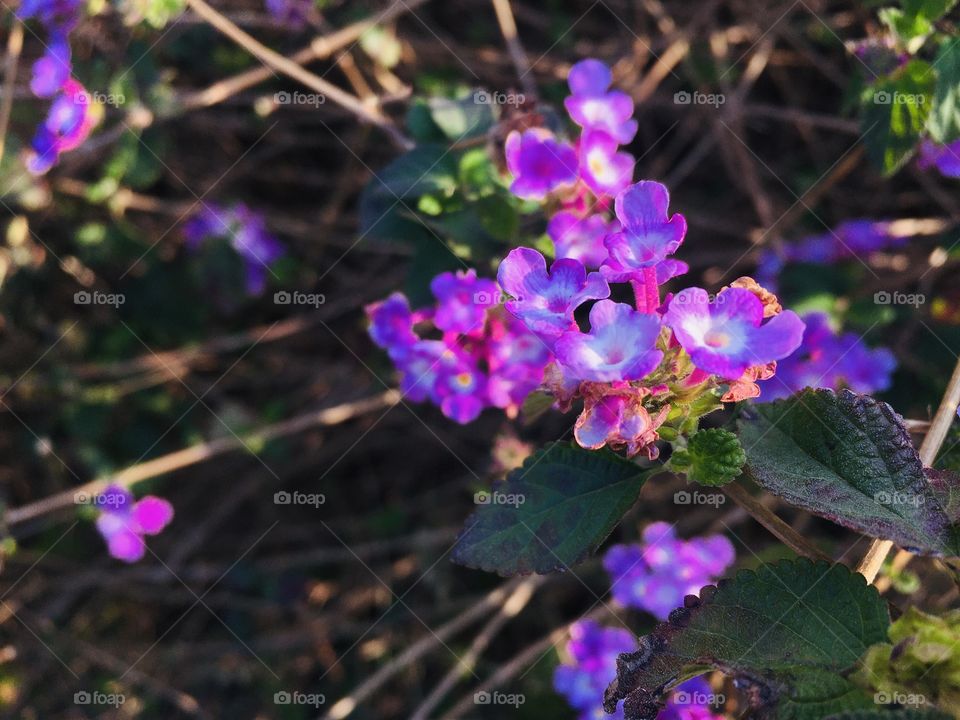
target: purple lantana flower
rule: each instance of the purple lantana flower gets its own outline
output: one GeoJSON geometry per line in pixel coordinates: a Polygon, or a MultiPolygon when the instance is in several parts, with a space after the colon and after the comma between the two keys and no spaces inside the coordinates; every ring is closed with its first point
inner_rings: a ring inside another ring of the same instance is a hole
{"type": "Polygon", "coordinates": [[[71,54],[69,45],[65,37],[59,37],[51,40],[45,52],[33,65],[30,86],[31,90],[37,97],[48,98],[56,94],[70,77],[71,69],[71,54]]]}
{"type": "Polygon", "coordinates": [[[618,146],[617,142],[611,135],[599,130],[585,131],[581,138],[579,148],[580,169],[582,178],[589,188],[598,196],[614,196],[627,187],[632,180],[635,160],[628,152],[617,152],[618,146]]]}
{"type": "Polygon", "coordinates": [[[207,205],[200,212],[185,223],[183,231],[188,248],[195,250],[211,239],[226,238],[234,249],[245,261],[246,280],[245,284],[248,295],[254,296],[262,293],[266,283],[266,273],[270,264],[284,255],[284,249],[280,241],[268,231],[263,216],[242,203],[238,203],[229,208],[213,204],[207,205]]]}
{"type": "Polygon", "coordinates": [[[441,273],[432,280],[430,287],[438,302],[434,320],[435,325],[443,331],[463,333],[475,333],[482,330],[486,311],[489,306],[499,304],[499,288],[492,279],[478,278],[475,269],[463,271],[441,273]]]}
{"type": "Polygon", "coordinates": [[[534,128],[521,133],[517,131],[511,132],[506,141],[505,148],[507,167],[514,179],[510,187],[511,192],[524,199],[542,200],[552,191],[560,187],[572,185],[577,180],[578,162],[576,152],[568,145],[555,139],[549,131],[541,128],[534,128]]]}
{"type": "Polygon", "coordinates": [[[416,343],[419,339],[413,330],[415,321],[407,299],[402,293],[395,292],[383,301],[370,305],[366,309],[370,321],[369,334],[376,344],[392,354],[395,349],[403,350],[416,343]]]}
{"type": "Polygon", "coordinates": [[[554,350],[558,361],[570,375],[585,381],[608,382],[638,380],[644,377],[659,365],[664,353],[655,347],[661,327],[658,315],[638,312],[626,304],[602,299],[591,308],[589,317],[591,326],[589,333],[582,333],[578,330],[570,330],[557,339],[554,350]]]}
{"type": "Polygon", "coordinates": [[[924,140],[920,146],[918,164],[921,169],[928,169],[935,166],[943,176],[951,178],[960,178],[960,138],[950,143],[943,145],[939,145],[929,140],[924,140]]]}
{"type": "Polygon", "coordinates": [[[664,522],[655,522],[645,527],[641,544],[615,545],[608,550],[603,559],[604,566],[611,577],[611,592],[615,600],[625,606],[644,610],[664,621],[671,611],[682,606],[685,595],[698,594],[701,588],[712,583],[725,572],[735,559],[734,548],[730,541],[722,535],[695,538],[685,541],[676,537],[673,527],[664,522]]]}
{"type": "Polygon", "coordinates": [[[603,241],[608,234],[619,230],[619,224],[615,221],[608,221],[600,215],[592,215],[581,217],[572,211],[562,211],[555,214],[548,223],[547,232],[553,242],[557,259],[570,258],[580,261],[588,268],[599,268],[608,257],[608,253],[603,241]]]}
{"type": "Polygon", "coordinates": [[[131,563],[139,560],[144,556],[146,548],[143,537],[160,533],[173,518],[173,508],[169,502],[159,497],[148,495],[135,502],[131,493],[120,486],[112,485],[95,497],[94,504],[101,511],[96,521],[97,528],[106,541],[110,555],[125,562],[131,563]]]}
{"type": "Polygon", "coordinates": [[[507,310],[523,321],[530,330],[545,338],[555,338],[566,330],[576,327],[573,317],[574,310],[588,300],[607,298],[611,291],[606,281],[596,272],[587,273],[583,265],[575,259],[562,259],[554,261],[548,275],[545,258],[537,250],[522,247],[512,250],[499,266],[498,280],[501,287],[514,298],[506,303],[507,310]]]}
{"type": "Polygon", "coordinates": [[[615,201],[615,211],[622,227],[621,231],[609,235],[604,241],[610,256],[601,268],[604,277],[613,282],[620,282],[640,276],[645,268],[656,266],[677,250],[683,241],[686,231],[686,219],[680,214],[668,215],[669,193],[665,186],[655,181],[642,181],[627,188],[617,195],[615,201]]]}
{"type": "Polygon", "coordinates": [[[597,59],[585,59],[574,65],[568,75],[568,82],[572,95],[565,99],[564,104],[572,120],[586,130],[591,129],[602,130],[621,144],[629,143],[635,135],[638,127],[637,121],[632,118],[634,107],[632,99],[622,91],[607,91],[612,82],[612,75],[608,67],[597,59]]]}
{"type": "Polygon", "coordinates": [[[897,365],[894,355],[886,348],[871,349],[865,345],[859,335],[852,332],[837,334],[831,327],[829,317],[823,313],[808,313],[802,319],[806,327],[800,349],[778,363],[776,376],[761,384],[761,400],[766,401],[786,397],[807,387],[838,389],[846,387],[860,393],[873,393],[885,390],[891,385],[891,376],[897,365]]]}
{"type": "Polygon", "coordinates": [[[706,291],[700,288],[687,288],[676,295],[670,302],[665,318],[666,324],[671,327],[679,343],[689,355],[697,368],[713,373],[724,379],[734,380],[740,377],[748,367],[765,364],[786,357],[799,347],[802,340],[804,324],[794,312],[786,310],[764,321],[764,305],[754,293],[742,288],[728,288],[722,291],[712,303],[706,291]]]}
{"type": "Polygon", "coordinates": [[[57,161],[62,153],[75,149],[87,138],[97,122],[94,105],[89,102],[89,95],[83,86],[73,78],[68,78],[60,88],[43,124],[39,126],[31,143],[31,149],[28,153],[26,162],[28,170],[34,174],[42,174],[48,171],[57,161]]]}

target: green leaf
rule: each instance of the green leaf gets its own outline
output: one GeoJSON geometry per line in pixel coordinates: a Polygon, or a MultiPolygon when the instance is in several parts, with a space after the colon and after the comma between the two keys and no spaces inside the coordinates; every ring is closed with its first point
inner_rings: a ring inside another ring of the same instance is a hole
{"type": "Polygon", "coordinates": [[[893,174],[903,166],[914,153],[926,126],[926,121],[932,104],[935,76],[929,64],[921,60],[914,59],[894,75],[880,80],[867,88],[861,98],[863,113],[861,127],[868,156],[887,175],[893,174]]]}
{"type": "Polygon", "coordinates": [[[416,206],[415,200],[423,195],[432,194],[448,196],[455,192],[457,185],[457,171],[455,159],[446,146],[435,144],[422,144],[400,156],[372,177],[362,191],[359,203],[361,227],[361,236],[369,236],[376,239],[410,241],[429,237],[429,233],[415,220],[402,214],[416,206]]]}
{"type": "Polygon", "coordinates": [[[686,449],[675,451],[670,461],[670,466],[686,474],[689,481],[708,486],[721,486],[728,483],[741,474],[746,457],[738,439],[732,432],[718,428],[711,428],[698,431],[690,439],[686,449]]]}
{"type": "Polygon", "coordinates": [[[958,508],[955,499],[960,483],[960,474],[924,469],[901,418],[887,404],[854,392],[807,389],[786,400],[753,406],[739,423],[740,439],[746,451],[748,469],[759,485],[797,506],[859,532],[886,539],[915,552],[960,555],[960,535],[957,528],[958,508]]]}
{"type": "Polygon", "coordinates": [[[922,47],[927,37],[934,32],[934,23],[944,15],[956,4],[957,0],[903,0],[901,8],[884,8],[879,13],[880,18],[901,41],[912,55],[922,47]]]}
{"type": "Polygon", "coordinates": [[[772,710],[772,717],[817,720],[828,714],[872,706],[872,698],[842,676],[873,643],[885,641],[889,620],[888,609],[877,591],[845,566],[798,559],[763,565],[755,571],[740,571],[735,577],[701,589],[699,599],[688,595],[684,608],[675,610],[667,621],[639,640],[638,651],[619,655],[617,677],[607,690],[604,705],[610,713],[622,698],[626,720],[652,720],[662,706],[667,690],[678,681],[701,673],[707,665],[734,676],[757,709],[772,710]]]}
{"type": "Polygon", "coordinates": [[[456,142],[484,134],[497,122],[496,106],[489,102],[489,95],[479,91],[458,99],[438,97],[430,98],[427,102],[433,122],[440,128],[449,140],[456,142]]]}
{"type": "Polygon", "coordinates": [[[948,38],[940,47],[932,67],[937,71],[934,102],[927,124],[928,133],[935,142],[942,144],[948,143],[960,137],[960,38],[948,38]]]}
{"type": "Polygon", "coordinates": [[[652,473],[610,452],[588,451],[577,446],[553,444],[535,453],[483,498],[478,498],[480,505],[467,521],[453,551],[453,559],[461,564],[505,575],[543,573],[565,569],[581,561],[594,552],[634,503],[647,476],[652,473]]]}

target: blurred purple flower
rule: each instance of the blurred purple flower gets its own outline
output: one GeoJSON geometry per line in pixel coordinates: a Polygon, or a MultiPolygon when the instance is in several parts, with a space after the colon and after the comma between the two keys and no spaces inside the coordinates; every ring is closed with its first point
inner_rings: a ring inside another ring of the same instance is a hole
{"type": "Polygon", "coordinates": [[[728,380],[734,380],[742,376],[747,367],[765,364],[788,356],[801,344],[804,326],[799,317],[791,311],[783,311],[764,322],[764,305],[754,293],[745,289],[733,287],[723,290],[712,302],[707,292],[700,288],[686,288],[671,299],[664,321],[673,331],[679,343],[690,356],[696,367],[728,380]]]}
{"type": "Polygon", "coordinates": [[[698,594],[701,588],[714,582],[735,561],[734,547],[727,538],[721,535],[693,538],[688,541],[676,538],[673,528],[665,522],[655,522],[645,527],[641,544],[615,545],[608,550],[603,559],[604,566],[611,577],[611,592],[615,600],[625,606],[644,610],[664,621],[673,609],[682,606],[685,595],[698,594]]]}
{"type": "Polygon", "coordinates": [[[283,246],[267,229],[263,216],[242,203],[238,203],[228,208],[214,204],[205,204],[203,209],[184,224],[183,232],[188,248],[195,251],[211,239],[227,239],[233,248],[245,261],[246,280],[245,284],[247,294],[253,296],[261,294],[265,287],[267,270],[270,264],[285,254],[283,246]]]}
{"type": "MultiPolygon", "coordinates": [[[[602,710],[603,692],[616,675],[616,661],[618,654],[636,651],[637,645],[634,636],[627,629],[605,627],[592,620],[581,620],[571,625],[566,652],[570,657],[571,664],[559,664],[554,673],[554,688],[578,714],[578,720],[623,720],[623,702],[618,705],[615,713],[608,715],[602,710]]],[[[709,684],[702,678],[694,678],[677,685],[656,720],[722,720],[720,716],[714,715],[704,703],[712,697],[709,684]]]]}
{"type": "Polygon", "coordinates": [[[554,261],[548,275],[545,258],[539,252],[530,248],[521,247],[513,249],[501,263],[498,272],[498,280],[501,287],[515,299],[506,302],[506,309],[524,322],[529,329],[549,342],[565,331],[576,327],[573,316],[574,310],[588,300],[607,298],[611,292],[607,283],[597,272],[587,273],[583,265],[575,259],[562,259],[554,261]]]}
{"type": "Polygon", "coordinates": [[[118,485],[111,485],[95,497],[94,504],[101,510],[96,522],[97,528],[106,541],[110,555],[125,562],[131,563],[140,560],[144,555],[146,550],[144,536],[159,534],[172,519],[174,512],[170,502],[150,494],[135,502],[130,492],[118,485]]]}
{"type": "Polygon", "coordinates": [[[608,221],[601,215],[596,214],[582,217],[572,211],[562,211],[555,214],[548,223],[547,232],[553,242],[557,259],[569,258],[580,261],[585,267],[596,269],[607,259],[608,253],[603,241],[608,234],[619,230],[619,224],[615,221],[608,221]]]}
{"type": "Polygon", "coordinates": [[[831,327],[828,316],[823,313],[811,313],[802,317],[806,327],[800,349],[778,363],[776,376],[761,384],[761,401],[784,398],[806,387],[838,389],[848,387],[856,392],[867,393],[881,392],[890,386],[891,376],[897,365],[895,357],[887,348],[870,349],[855,332],[836,334],[831,327]]]}
{"type": "Polygon", "coordinates": [[[572,95],[565,99],[564,104],[572,120],[585,130],[593,129],[603,131],[620,144],[629,143],[636,134],[638,123],[632,118],[634,107],[632,99],[626,94],[620,91],[608,91],[612,81],[612,75],[608,67],[597,59],[586,59],[574,64],[568,75],[568,82],[572,95]]]}
{"type": "Polygon", "coordinates": [[[78,81],[68,78],[63,84],[50,108],[43,124],[39,126],[31,143],[31,149],[27,154],[27,169],[34,174],[43,174],[55,164],[62,153],[75,149],[87,138],[98,120],[94,112],[95,106],[90,103],[88,93],[78,81]]]}
{"type": "Polygon", "coordinates": [[[542,200],[552,191],[560,187],[574,184],[577,179],[578,162],[576,153],[572,147],[555,139],[549,131],[541,128],[535,128],[523,132],[513,131],[507,138],[505,148],[507,167],[514,179],[510,187],[511,192],[524,199],[542,200]]]}
{"type": "Polygon", "coordinates": [[[266,9],[277,24],[296,30],[301,29],[317,18],[317,12],[313,0],[265,0],[266,9]]]}
{"type": "Polygon", "coordinates": [[[678,249],[686,234],[686,220],[681,214],[668,215],[669,193],[665,186],[655,181],[641,181],[629,187],[617,195],[615,201],[615,211],[622,227],[621,231],[608,235],[604,241],[610,256],[601,268],[603,276],[614,283],[642,277],[643,269],[657,265],[678,249]]]}
{"type": "Polygon", "coordinates": [[[579,144],[579,156],[581,177],[590,189],[598,196],[615,196],[632,182],[635,160],[628,152],[617,152],[618,146],[617,141],[604,131],[596,130],[584,131],[579,144]]]}
{"type": "Polygon", "coordinates": [[[438,304],[434,318],[435,326],[444,331],[463,333],[475,333],[482,332],[486,311],[489,306],[499,304],[499,289],[495,281],[488,279],[478,279],[475,270],[470,269],[465,271],[447,272],[436,276],[431,283],[431,291],[438,300],[438,304]]]}
{"type": "Polygon", "coordinates": [[[661,328],[659,316],[639,312],[629,305],[608,300],[600,300],[591,308],[589,316],[591,328],[587,334],[575,328],[566,332],[557,339],[554,350],[558,361],[568,375],[581,380],[597,382],[612,382],[638,380],[649,374],[662,361],[663,353],[655,347],[661,328]]]}
{"type": "Polygon", "coordinates": [[[943,145],[938,145],[929,140],[924,140],[920,146],[918,162],[919,167],[925,170],[935,166],[943,176],[951,178],[960,178],[960,138],[950,143],[943,145]]]}
{"type": "Polygon", "coordinates": [[[69,45],[65,37],[56,37],[51,40],[44,53],[33,65],[30,87],[34,95],[41,98],[48,98],[54,96],[64,85],[70,77],[71,67],[71,54],[69,45]]]}

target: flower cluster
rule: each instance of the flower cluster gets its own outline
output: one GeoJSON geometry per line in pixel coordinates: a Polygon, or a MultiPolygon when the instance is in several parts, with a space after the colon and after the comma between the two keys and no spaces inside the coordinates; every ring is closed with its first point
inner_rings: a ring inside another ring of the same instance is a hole
{"type": "Polygon", "coordinates": [[[31,90],[38,98],[53,99],[46,118],[36,131],[27,158],[27,167],[33,174],[43,174],[56,164],[61,154],[77,147],[87,138],[99,119],[99,106],[93,102],[85,89],[71,74],[72,67],[69,34],[78,22],[82,4],[79,0],[25,0],[16,12],[21,20],[37,19],[47,32],[46,51],[32,66],[31,90]]]}
{"type": "MultiPolygon", "coordinates": [[[[622,701],[613,715],[605,714],[602,708],[603,691],[616,675],[616,659],[619,653],[636,651],[636,642],[632,634],[624,629],[605,627],[591,620],[583,620],[573,624],[570,629],[571,638],[566,648],[572,664],[561,664],[555,670],[554,687],[578,714],[579,720],[623,720],[622,701]]],[[[704,678],[695,678],[679,684],[658,716],[658,720],[722,720],[722,716],[714,714],[705,702],[712,696],[710,687],[704,678]]]]}
{"type": "Polygon", "coordinates": [[[762,387],[762,396],[765,401],[786,397],[806,387],[839,389],[843,386],[862,393],[873,393],[885,390],[891,385],[891,376],[897,365],[894,354],[885,348],[869,349],[858,335],[852,332],[838,334],[831,328],[829,317],[823,313],[810,313],[803,317],[806,329],[801,347],[797,352],[779,363],[776,378],[765,382],[762,387]]]}
{"type": "Polygon", "coordinates": [[[611,578],[611,591],[615,600],[625,606],[644,610],[661,620],[665,620],[672,610],[682,605],[685,596],[698,593],[701,588],[715,581],[735,560],[734,545],[725,537],[720,535],[682,540],[676,537],[672,526],[664,522],[655,522],[645,528],[641,544],[614,545],[605,554],[603,564],[611,578]]]}
{"type": "Polygon", "coordinates": [[[183,230],[187,246],[195,251],[211,240],[226,239],[232,247],[244,260],[246,292],[253,296],[263,293],[266,282],[266,273],[270,264],[284,255],[283,245],[267,230],[264,217],[241,202],[227,208],[217,205],[207,205],[185,223],[183,230]]]}
{"type": "Polygon", "coordinates": [[[557,257],[549,268],[543,254],[530,248],[515,248],[502,262],[497,275],[501,288],[512,297],[505,306],[550,348],[556,360],[546,372],[546,386],[564,410],[581,396],[585,407],[574,428],[578,444],[591,450],[606,446],[657,457],[658,428],[671,420],[689,421],[691,403],[722,385],[729,386],[722,399],[737,400],[759,395],[757,380],[773,376],[776,361],[790,355],[800,344],[804,325],[794,313],[782,309],[774,296],[746,277],[712,297],[701,288],[689,288],[662,303],[660,286],[688,270],[686,264],[671,257],[684,242],[687,226],[684,216],[670,213],[668,188],[655,181],[632,182],[634,158],[618,151],[618,144],[631,140],[636,130],[631,99],[622,93],[610,90],[611,71],[598,60],[584,60],[571,68],[565,107],[582,132],[576,149],[539,128],[509,135],[506,146],[507,166],[514,178],[510,189],[522,198],[540,200],[556,212],[549,218],[548,229],[557,257]],[[632,286],[634,305],[610,300],[616,282],[632,286]],[[589,311],[589,330],[583,333],[574,313],[587,301],[596,301],[589,311]],[[608,217],[612,197],[613,217],[608,217]]]}
{"type": "Polygon", "coordinates": [[[125,562],[131,563],[140,560],[145,554],[145,536],[159,534],[173,518],[173,508],[169,502],[159,497],[148,495],[135,502],[131,493],[120,486],[112,485],[96,496],[94,504],[101,510],[95,524],[106,542],[110,555],[125,562]]]}
{"type": "Polygon", "coordinates": [[[413,401],[429,400],[440,407],[446,416],[460,423],[472,422],[486,407],[498,407],[515,417],[525,397],[542,382],[544,369],[550,358],[548,347],[516,319],[503,311],[497,286],[492,280],[479,278],[474,270],[439,274],[430,285],[437,302],[434,307],[413,311],[404,295],[398,293],[366,308],[370,323],[369,332],[375,343],[386,351],[401,373],[401,391],[413,401]],[[421,324],[429,324],[440,334],[438,339],[423,338],[414,329],[421,324]]]}
{"type": "Polygon", "coordinates": [[[918,163],[919,167],[925,170],[935,166],[943,176],[950,178],[960,178],[960,139],[944,145],[939,145],[926,138],[920,145],[918,163]]]}
{"type": "Polygon", "coordinates": [[[787,243],[779,250],[769,249],[760,254],[756,278],[766,287],[775,289],[778,276],[787,263],[802,263],[823,265],[863,256],[886,249],[900,247],[907,243],[908,237],[894,233],[890,222],[865,219],[845,221],[829,232],[806,237],[793,243],[787,243]]]}

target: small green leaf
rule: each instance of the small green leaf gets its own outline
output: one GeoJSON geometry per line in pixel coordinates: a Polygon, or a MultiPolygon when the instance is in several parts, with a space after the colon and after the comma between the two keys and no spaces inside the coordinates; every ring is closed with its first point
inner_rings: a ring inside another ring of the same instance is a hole
{"type": "Polygon", "coordinates": [[[914,59],[894,75],[880,80],[866,88],[861,99],[863,114],[861,125],[868,157],[887,175],[891,175],[901,168],[912,156],[925,129],[927,118],[932,104],[935,76],[929,63],[914,59]]]}
{"type": "Polygon", "coordinates": [[[879,13],[880,18],[901,41],[912,55],[916,53],[923,45],[927,38],[934,30],[934,23],[944,15],[956,4],[957,0],[903,0],[901,8],[884,8],[879,13]]]}
{"type": "Polygon", "coordinates": [[[928,133],[934,141],[941,144],[946,144],[960,137],[960,38],[948,38],[940,47],[933,65],[937,75],[934,102],[927,124],[928,133]]]}
{"type": "Polygon", "coordinates": [[[719,427],[697,431],[690,439],[686,449],[675,452],[670,461],[670,466],[685,473],[689,481],[696,482],[702,485],[718,487],[728,483],[741,474],[742,468],[746,461],[746,456],[736,435],[719,427]]]}
{"type": "Polygon", "coordinates": [[[479,91],[458,99],[453,99],[440,97],[430,98],[427,102],[433,122],[441,129],[449,140],[456,142],[486,133],[496,122],[496,106],[490,103],[486,95],[479,91]],[[486,97],[488,102],[482,102],[486,97]]]}
{"type": "Polygon", "coordinates": [[[748,471],[761,486],[797,506],[859,532],[889,540],[919,553],[960,555],[960,534],[956,525],[960,511],[955,500],[960,486],[960,475],[947,471],[934,471],[924,468],[901,418],[887,404],[853,392],[807,389],[786,400],[753,406],[739,423],[741,441],[746,450],[748,471]]]}
{"type": "Polygon", "coordinates": [[[610,452],[585,450],[577,446],[554,444],[534,454],[489,493],[477,499],[479,506],[467,521],[453,551],[453,559],[461,564],[505,575],[544,573],[567,569],[593,553],[634,503],[646,478],[651,472],[610,452]]]}
{"type": "Polygon", "coordinates": [[[800,720],[817,720],[828,714],[872,706],[872,698],[842,676],[873,643],[884,641],[889,623],[887,607],[877,591],[859,575],[844,566],[798,559],[763,565],[755,571],[740,571],[735,577],[701,589],[699,599],[688,595],[684,608],[673,611],[669,620],[639,639],[639,650],[621,655],[617,662],[617,677],[606,691],[604,707],[610,713],[622,699],[626,720],[653,720],[661,708],[667,692],[678,681],[702,673],[706,665],[734,676],[739,686],[747,688],[749,699],[772,717],[800,720]]]}

